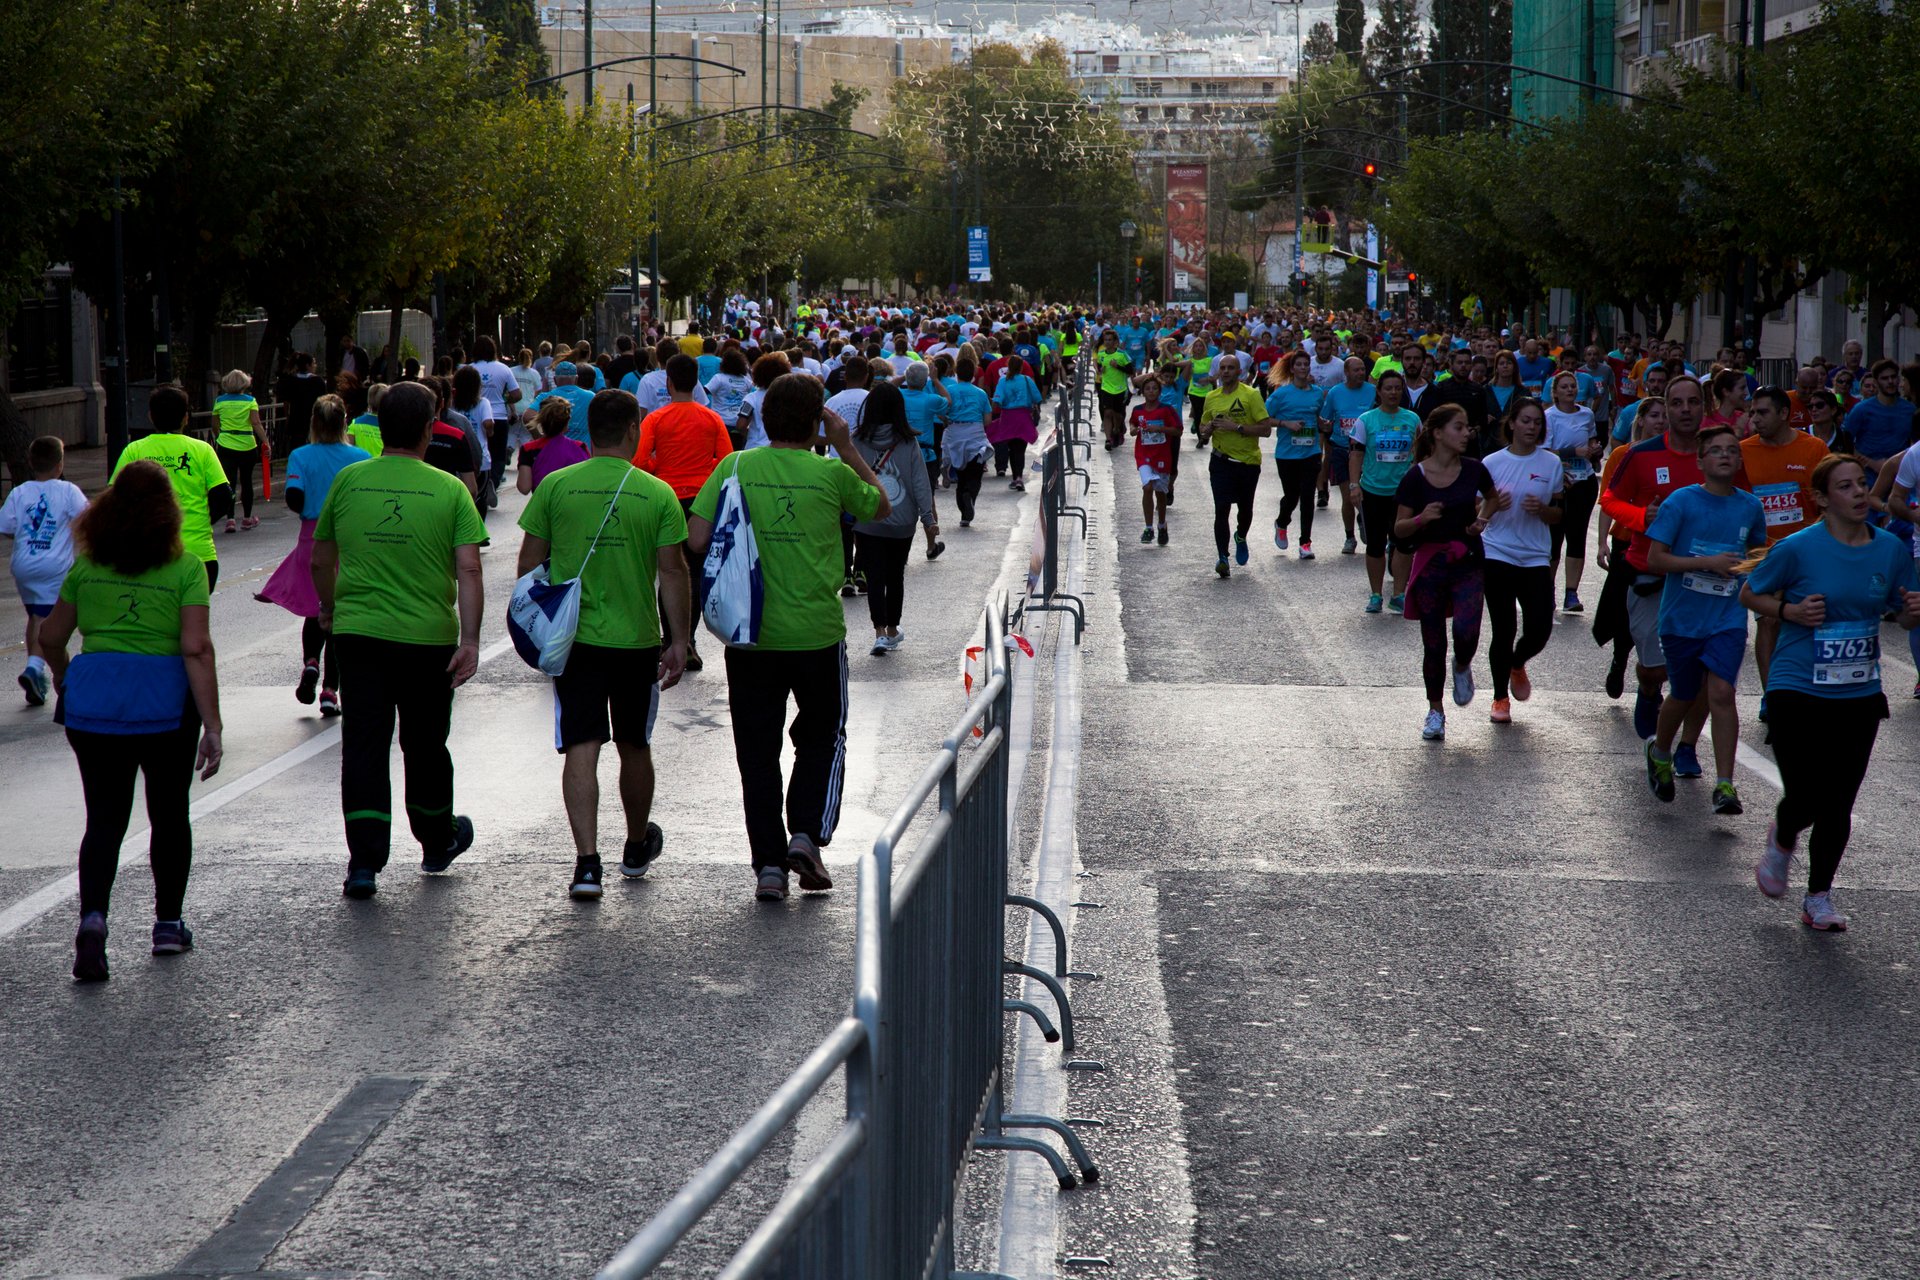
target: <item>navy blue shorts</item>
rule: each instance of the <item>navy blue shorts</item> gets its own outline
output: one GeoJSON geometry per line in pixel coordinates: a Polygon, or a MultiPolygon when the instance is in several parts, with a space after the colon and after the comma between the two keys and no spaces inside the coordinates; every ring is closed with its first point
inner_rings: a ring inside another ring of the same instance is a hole
{"type": "Polygon", "coordinates": [[[1660,636],[1671,696],[1681,701],[1693,701],[1703,692],[1707,673],[1717,675],[1735,686],[1746,652],[1747,636],[1744,629],[1719,632],[1703,639],[1664,633],[1660,636]]]}

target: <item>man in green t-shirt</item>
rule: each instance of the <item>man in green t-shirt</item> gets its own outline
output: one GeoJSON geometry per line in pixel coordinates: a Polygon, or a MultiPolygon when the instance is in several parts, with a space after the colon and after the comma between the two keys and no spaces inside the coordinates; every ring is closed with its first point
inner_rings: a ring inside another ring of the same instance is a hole
{"type": "Polygon", "coordinates": [[[627,825],[621,872],[632,879],[642,876],[664,846],[660,827],[649,820],[655,780],[649,744],[660,692],[677,684],[685,667],[691,633],[685,515],[673,487],[630,462],[638,449],[642,416],[637,398],[625,391],[609,389],[593,395],[586,416],[592,445],[588,460],[551,472],[536,489],[518,521],[525,534],[516,569],[522,577],[545,561],[553,583],[580,577],[578,629],[563,673],[554,679],[555,748],[563,754],[562,794],[577,851],[570,896],[591,901],[602,895],[602,865],[598,850],[598,763],[604,743],[614,742],[620,761],[619,789],[627,825]],[[654,581],[657,574],[665,608],[656,603],[654,581]],[[661,618],[669,632],[662,650],[661,618]]]}
{"type": "Polygon", "coordinates": [[[379,458],[351,464],[337,474],[317,519],[312,556],[320,625],[333,632],[344,691],[354,702],[343,722],[341,791],[350,861],[343,891],[348,898],[371,898],[388,859],[391,823],[391,785],[388,761],[397,716],[404,763],[407,818],[423,850],[422,871],[442,872],[474,841],[471,819],[453,813],[453,765],[447,746],[454,690],[476,673],[483,594],[479,549],[488,537],[463,482],[423,461],[438,402],[422,383],[392,385],[378,414],[386,452],[379,458]]]}
{"type": "Polygon", "coordinates": [[[833,887],[820,856],[837,826],[842,787],[848,690],[844,616],[838,593],[842,580],[840,530],[843,513],[861,522],[884,518],[891,509],[870,467],[851,442],[846,421],[824,409],[824,389],[811,375],[783,375],[769,386],[759,410],[771,447],[737,452],[715,469],[692,502],[688,542],[696,557],[706,554],[723,484],[738,475],[760,557],[764,597],[757,647],[726,649],[728,696],[756,889],[762,902],[786,898],[788,869],[798,873],[802,890],[815,891],[833,887]],[[795,760],[782,811],[781,739],[790,695],[797,710],[791,733],[795,760]],[[831,444],[838,458],[814,455],[815,443],[831,444]]]}
{"type": "Polygon", "coordinates": [[[1244,567],[1251,559],[1247,539],[1253,520],[1253,505],[1261,468],[1261,439],[1270,434],[1276,424],[1266,411],[1264,398],[1252,386],[1240,381],[1240,359],[1226,352],[1212,360],[1216,387],[1206,395],[1201,413],[1201,427],[1211,444],[1210,479],[1215,511],[1214,529],[1217,552],[1216,574],[1229,578],[1228,548],[1229,508],[1239,506],[1233,539],[1235,561],[1244,567]]]}
{"type": "Polygon", "coordinates": [[[219,565],[212,524],[232,511],[234,493],[215,449],[207,442],[185,434],[191,408],[184,390],[174,385],[160,385],[150,393],[148,408],[150,431],[131,442],[117,457],[110,481],[132,460],[151,460],[166,469],[182,512],[181,542],[185,550],[204,563],[210,592],[217,580],[219,565]]]}

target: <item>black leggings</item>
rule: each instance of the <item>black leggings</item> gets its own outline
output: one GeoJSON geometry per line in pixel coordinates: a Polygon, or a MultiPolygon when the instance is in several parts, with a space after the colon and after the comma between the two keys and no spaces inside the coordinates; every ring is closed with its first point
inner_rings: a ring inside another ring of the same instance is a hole
{"type": "Polygon", "coordinates": [[[160,733],[127,735],[105,734],[69,729],[66,734],[80,769],[87,819],[79,854],[80,911],[106,913],[131,815],[136,778],[144,773],[151,867],[155,886],[155,919],[180,920],[192,856],[189,798],[200,720],[190,703],[179,729],[160,733]]]}
{"type": "Polygon", "coordinates": [[[1489,653],[1495,699],[1508,699],[1510,672],[1515,667],[1523,667],[1545,648],[1552,631],[1553,603],[1553,578],[1550,566],[1520,567],[1488,557],[1483,564],[1483,576],[1486,607],[1491,626],[1489,653]],[[1516,642],[1516,604],[1521,630],[1516,642]]]}
{"type": "Polygon", "coordinates": [[[302,634],[303,662],[308,663],[323,662],[321,681],[322,688],[337,690],[339,686],[332,634],[319,626],[317,619],[308,618],[304,621],[302,634]]]}
{"type": "Polygon", "coordinates": [[[1566,485],[1563,494],[1563,513],[1560,521],[1551,527],[1551,552],[1557,560],[1563,553],[1567,560],[1582,561],[1586,558],[1587,533],[1599,490],[1599,481],[1596,475],[1584,481],[1566,485]]]}
{"type": "Polygon", "coordinates": [[[1025,440],[1016,438],[994,444],[996,476],[1002,474],[1010,468],[1014,479],[1024,481],[1025,471],[1025,456],[1027,445],[1025,440]]]}
{"type": "Polygon", "coordinates": [[[1236,461],[1215,450],[1210,459],[1209,474],[1214,504],[1214,534],[1219,557],[1224,560],[1228,556],[1229,536],[1228,508],[1238,505],[1239,511],[1234,533],[1243,541],[1253,524],[1253,503],[1260,474],[1260,466],[1236,461]]]}
{"type": "Polygon", "coordinates": [[[1311,543],[1315,505],[1312,498],[1321,463],[1320,454],[1296,459],[1275,459],[1282,490],[1276,525],[1283,528],[1288,525],[1298,503],[1300,518],[1299,542],[1311,543]]]}
{"type": "Polygon", "coordinates": [[[898,627],[902,613],[905,569],[913,543],[912,535],[903,537],[856,533],[857,562],[867,577],[870,620],[876,628],[898,627]]]}
{"type": "Polygon", "coordinates": [[[1885,695],[1826,697],[1793,690],[1772,690],[1767,698],[1772,743],[1783,786],[1774,816],[1780,841],[1789,848],[1810,827],[1808,893],[1829,891],[1851,834],[1851,816],[1858,790],[1863,782],[1881,721],[1889,716],[1885,695]]]}
{"type": "Polygon", "coordinates": [[[254,498],[253,474],[259,462],[258,449],[236,450],[217,445],[216,452],[234,494],[234,500],[241,515],[250,517],[254,498]]]}
{"type": "Polygon", "coordinates": [[[1377,495],[1363,489],[1361,495],[1361,512],[1366,557],[1379,559],[1386,556],[1390,546],[1398,551],[1403,548],[1391,537],[1397,514],[1397,498],[1392,495],[1377,495]]]}
{"type": "Polygon", "coordinates": [[[956,505],[963,521],[971,522],[974,517],[976,503],[983,479],[985,460],[976,460],[961,468],[956,479],[954,492],[956,505]]]}

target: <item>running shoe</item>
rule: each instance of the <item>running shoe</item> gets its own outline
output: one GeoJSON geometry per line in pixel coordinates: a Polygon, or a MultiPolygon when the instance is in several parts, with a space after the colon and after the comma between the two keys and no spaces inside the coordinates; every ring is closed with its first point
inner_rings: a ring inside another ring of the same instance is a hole
{"type": "Polygon", "coordinates": [[[1674,772],[1672,758],[1662,759],[1657,757],[1655,744],[1650,739],[1645,745],[1646,772],[1649,786],[1655,796],[1664,803],[1670,803],[1675,797],[1674,772]]]}
{"type": "Polygon", "coordinates": [[[1662,701],[1661,694],[1641,691],[1637,694],[1633,717],[1635,735],[1643,739],[1651,739],[1657,731],[1658,717],[1662,701]]]}
{"type": "Polygon", "coordinates": [[[1917,681],[1913,690],[1912,697],[1917,700],[1920,700],[1920,681],[1917,681]]]}
{"type": "Polygon", "coordinates": [[[788,895],[788,879],[786,871],[780,867],[766,866],[757,873],[755,896],[758,901],[767,902],[777,902],[784,901],[788,895]]]}
{"type": "Polygon", "coordinates": [[[1369,614],[1378,614],[1382,612],[1383,606],[1383,599],[1381,594],[1376,592],[1369,595],[1364,611],[1369,614]]]}
{"type": "Polygon", "coordinates": [[[1468,668],[1456,668],[1453,673],[1453,698],[1457,706],[1470,705],[1476,691],[1472,670],[1468,668]]]}
{"type": "Polygon", "coordinates": [[[1627,661],[1624,654],[1618,654],[1610,664],[1605,680],[1605,691],[1609,697],[1616,700],[1623,696],[1627,669],[1627,661]]]}
{"type": "Polygon", "coordinates": [[[1704,775],[1697,757],[1696,748],[1691,744],[1683,742],[1677,744],[1672,754],[1675,777],[1680,778],[1698,778],[1704,775]]]}
{"type": "Polygon", "coordinates": [[[1389,609],[1396,614],[1404,613],[1406,602],[1405,593],[1395,593],[1389,602],[1389,609]]]}
{"type": "Polygon", "coordinates": [[[841,588],[841,596],[848,598],[854,597],[857,593],[853,575],[849,572],[844,579],[841,588]]]}
{"type": "Polygon", "coordinates": [[[377,892],[377,877],[374,869],[364,868],[350,868],[347,877],[343,883],[343,896],[351,899],[362,900],[371,898],[377,892]]]}
{"type": "Polygon", "coordinates": [[[453,832],[447,847],[441,851],[423,854],[421,865],[423,872],[438,873],[446,871],[455,859],[470,848],[474,840],[474,828],[470,817],[456,814],[453,819],[453,832]]]}
{"type": "Polygon", "coordinates": [[[259,518],[247,516],[241,520],[241,530],[247,531],[257,527],[261,522],[259,518]]]}
{"type": "Polygon", "coordinates": [[[890,650],[886,642],[888,638],[883,634],[876,634],[870,649],[870,656],[883,656],[890,650]]]}
{"type": "Polygon", "coordinates": [[[1780,845],[1777,838],[1777,825],[1770,824],[1767,832],[1765,850],[1760,860],[1755,864],[1754,873],[1758,887],[1768,898],[1784,897],[1792,876],[1795,851],[1780,845]]]}
{"type": "Polygon", "coordinates": [[[1322,510],[1327,509],[1329,502],[1329,494],[1327,490],[1322,490],[1317,493],[1316,500],[1316,508],[1322,510]]]}
{"type": "Polygon", "coordinates": [[[1742,814],[1744,810],[1736,788],[1731,781],[1716,782],[1712,795],[1712,806],[1714,814],[1730,816],[1742,814]]]}
{"type": "Polygon", "coordinates": [[[73,977],[80,982],[92,982],[108,980],[109,974],[106,951],[107,927],[104,913],[90,912],[83,916],[75,937],[75,957],[72,970],[73,977]]]}
{"type": "Polygon", "coordinates": [[[1803,923],[1816,930],[1823,931],[1847,931],[1850,919],[1833,903],[1831,891],[1808,895],[1803,899],[1802,914],[1803,923]]]}
{"type": "Polygon", "coordinates": [[[833,889],[833,883],[820,856],[817,845],[811,838],[803,834],[794,834],[790,840],[787,857],[787,869],[798,877],[800,887],[803,891],[816,892],[833,889]]]}
{"type": "Polygon", "coordinates": [[[238,522],[234,519],[229,518],[226,522],[224,532],[230,534],[234,533],[238,531],[238,522]]]}
{"type": "Polygon", "coordinates": [[[1231,573],[1228,560],[1224,557],[1220,557],[1217,561],[1215,568],[1216,573],[1221,579],[1229,578],[1231,573]]]}
{"type": "Polygon", "coordinates": [[[664,845],[663,831],[656,823],[648,822],[644,838],[641,842],[625,841],[621,865],[621,875],[631,879],[643,877],[652,863],[661,855],[664,845]]]}
{"type": "Polygon", "coordinates": [[[1284,552],[1289,549],[1288,531],[1285,526],[1276,524],[1274,538],[1276,548],[1280,551],[1284,552]]]}
{"type": "Polygon", "coordinates": [[[1299,544],[1298,553],[1298,558],[1303,561],[1310,561],[1315,559],[1316,557],[1310,542],[1303,541],[1299,544]]]}
{"type": "Polygon", "coordinates": [[[1490,716],[1490,722],[1498,724],[1504,724],[1511,723],[1511,704],[1509,699],[1498,698],[1493,701],[1490,716]]]}
{"type": "Polygon", "coordinates": [[[1155,532],[1152,526],[1147,526],[1143,531],[1140,538],[1140,542],[1144,545],[1153,543],[1155,532]]]}
{"type": "Polygon", "coordinates": [[[1583,606],[1575,591],[1566,591],[1564,596],[1562,612],[1577,613],[1583,612],[1583,606]]]}
{"type": "Polygon", "coordinates": [[[928,561],[937,560],[946,548],[946,544],[942,541],[936,540],[934,544],[926,550],[925,555],[928,561]]]}
{"type": "Polygon", "coordinates": [[[1244,537],[1236,535],[1234,542],[1234,559],[1236,564],[1243,566],[1248,565],[1250,558],[1250,549],[1244,537]]]}
{"type": "Polygon", "coordinates": [[[690,646],[688,652],[684,670],[690,673],[697,673],[704,670],[704,661],[698,650],[690,646]]]}
{"type": "Polygon", "coordinates": [[[1024,478],[1017,478],[1010,483],[1009,487],[1010,491],[1019,492],[1024,492],[1026,488],[1024,478]]]}
{"type": "Polygon", "coordinates": [[[21,673],[18,678],[18,682],[24,692],[27,704],[31,706],[40,706],[45,704],[50,683],[48,677],[35,667],[21,673]]]}
{"type": "Polygon", "coordinates": [[[1357,547],[1357,540],[1351,536],[1344,539],[1341,555],[1352,555],[1356,553],[1357,547]]]}
{"type": "Polygon", "coordinates": [[[1158,528],[1156,537],[1158,546],[1164,547],[1169,544],[1169,533],[1167,527],[1163,525],[1158,528]]]}
{"type": "Polygon", "coordinates": [[[852,575],[852,579],[856,592],[860,596],[867,596],[869,587],[867,575],[862,571],[856,569],[852,575]]]}
{"type": "Polygon", "coordinates": [[[602,877],[603,871],[599,856],[577,858],[569,889],[570,898],[581,901],[599,900],[603,893],[602,877]]]}
{"type": "Polygon", "coordinates": [[[962,519],[959,523],[959,527],[962,529],[970,529],[972,525],[972,521],[969,519],[962,519]]]}
{"type": "Polygon", "coordinates": [[[314,703],[320,678],[320,667],[318,661],[310,661],[305,663],[295,691],[296,700],[304,706],[314,703]]]}
{"type": "Polygon", "coordinates": [[[1423,740],[1434,741],[1445,739],[1445,721],[1444,714],[1437,710],[1430,710],[1426,715],[1421,734],[1423,740]]]}
{"type": "Polygon", "coordinates": [[[151,953],[156,956],[180,954],[193,949],[193,934],[182,919],[169,921],[155,921],[152,930],[151,953]]]}
{"type": "Polygon", "coordinates": [[[1524,702],[1530,700],[1532,689],[1530,679],[1524,666],[1514,666],[1510,672],[1510,690],[1513,700],[1524,702]]]}
{"type": "Polygon", "coordinates": [[[319,712],[324,719],[341,715],[341,706],[337,692],[331,689],[324,688],[320,691],[319,700],[319,712]]]}

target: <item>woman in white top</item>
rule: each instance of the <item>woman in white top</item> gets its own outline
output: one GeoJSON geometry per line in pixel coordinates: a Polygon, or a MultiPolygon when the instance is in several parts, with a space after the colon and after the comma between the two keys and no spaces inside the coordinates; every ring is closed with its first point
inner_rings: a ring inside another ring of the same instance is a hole
{"type": "Polygon", "coordinates": [[[1605,444],[1598,435],[1592,410],[1578,403],[1578,377],[1573,371],[1557,373],[1550,384],[1554,403],[1545,410],[1546,433],[1545,448],[1559,457],[1563,467],[1565,485],[1562,520],[1551,531],[1551,565],[1556,576],[1564,547],[1566,571],[1562,609],[1573,614],[1584,611],[1578,592],[1584,569],[1588,529],[1599,491],[1597,460],[1603,456],[1605,444]]]}
{"type": "Polygon", "coordinates": [[[1545,410],[1538,400],[1523,396],[1513,398],[1504,424],[1508,445],[1482,460],[1506,502],[1488,523],[1482,536],[1484,593],[1491,627],[1489,658],[1493,681],[1492,722],[1511,722],[1510,698],[1526,702],[1532,694],[1525,663],[1543,650],[1551,634],[1553,605],[1552,533],[1562,519],[1563,465],[1558,456],[1541,447],[1546,428],[1545,410]],[[1516,609],[1521,630],[1516,641],[1516,609]]]}

